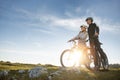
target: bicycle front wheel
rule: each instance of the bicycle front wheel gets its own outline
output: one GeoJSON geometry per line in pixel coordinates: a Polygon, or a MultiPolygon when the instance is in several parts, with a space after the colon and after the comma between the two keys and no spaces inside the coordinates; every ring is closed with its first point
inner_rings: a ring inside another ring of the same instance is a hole
{"type": "Polygon", "coordinates": [[[89,70],[93,70],[93,69],[99,70],[100,69],[100,56],[99,56],[99,52],[98,51],[96,51],[96,54],[93,55],[93,54],[89,55],[89,60],[91,61],[88,64],[85,64],[86,68],[88,68],[89,70]],[[95,59],[95,58],[97,58],[95,59]],[[96,59],[98,59],[96,60],[96,59]]]}
{"type": "Polygon", "coordinates": [[[72,51],[73,50],[67,49],[63,51],[60,57],[60,62],[63,68],[64,67],[73,67],[75,65],[75,61],[73,60],[72,51]]]}

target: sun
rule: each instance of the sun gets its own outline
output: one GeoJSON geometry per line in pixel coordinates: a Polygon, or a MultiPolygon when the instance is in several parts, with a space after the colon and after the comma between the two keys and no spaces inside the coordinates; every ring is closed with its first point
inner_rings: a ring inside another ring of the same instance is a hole
{"type": "Polygon", "coordinates": [[[73,54],[72,57],[73,55],[73,60],[75,64],[75,66],[80,66],[81,63],[80,63],[82,60],[82,51],[80,50],[74,50],[73,54]]]}

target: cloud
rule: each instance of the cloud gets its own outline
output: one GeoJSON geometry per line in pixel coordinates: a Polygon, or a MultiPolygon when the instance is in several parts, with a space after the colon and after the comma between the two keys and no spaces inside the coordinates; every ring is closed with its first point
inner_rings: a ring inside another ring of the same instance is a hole
{"type": "Polygon", "coordinates": [[[56,26],[65,27],[63,28],[74,30],[78,29],[80,25],[85,24],[86,24],[84,21],[84,19],[80,18],[66,19],[58,18],[54,20],[51,22],[51,25],[56,26]]]}
{"type": "Polygon", "coordinates": [[[0,49],[1,54],[2,52],[9,53],[17,53],[17,51],[12,49],[0,49]]]}
{"type": "Polygon", "coordinates": [[[33,12],[30,11],[22,8],[14,8],[16,12],[19,16],[20,17],[24,19],[24,18],[31,19],[39,19],[39,15],[37,13],[33,12]]]}
{"type": "Polygon", "coordinates": [[[53,34],[52,31],[48,30],[40,29],[33,29],[33,31],[37,32],[41,32],[47,34],[53,34]]]}
{"type": "Polygon", "coordinates": [[[42,46],[41,42],[36,42],[38,41],[31,43],[36,47],[41,48],[42,46]]]}
{"type": "Polygon", "coordinates": [[[80,6],[76,8],[75,11],[76,13],[80,13],[82,10],[80,6]]]}
{"type": "Polygon", "coordinates": [[[108,32],[106,31],[110,32],[120,34],[119,30],[120,31],[119,25],[120,27],[120,24],[118,23],[116,23],[107,19],[102,18],[95,16],[94,17],[94,22],[98,24],[98,26],[103,30],[100,30],[104,32],[104,31],[108,32]]]}
{"type": "Polygon", "coordinates": [[[13,49],[1,48],[0,51],[0,53],[9,53],[16,54],[14,53],[21,54],[30,54],[28,55],[33,54],[38,54],[43,52],[38,51],[26,50],[21,50],[13,49]]]}
{"type": "Polygon", "coordinates": [[[114,20],[110,20],[103,17],[97,16],[98,15],[94,13],[94,9],[92,8],[82,9],[82,7],[80,6],[76,6],[78,7],[75,7],[73,11],[66,11],[65,14],[67,16],[70,18],[72,18],[67,21],[71,23],[68,24],[74,23],[77,24],[73,21],[72,23],[71,20],[72,19],[76,20],[76,22],[83,22],[81,23],[86,24],[85,21],[86,18],[91,16],[92,17],[94,18],[94,22],[99,26],[102,32],[106,31],[107,33],[107,31],[110,32],[117,34],[120,34],[119,30],[120,31],[119,25],[120,27],[120,23],[118,22],[114,22],[114,20]],[[80,16],[80,14],[83,14],[80,12],[86,12],[84,13],[85,15],[84,16],[80,16]],[[79,12],[79,16],[77,15],[79,12]],[[79,21],[78,19],[79,17],[79,21]]]}
{"type": "MultiPolygon", "coordinates": [[[[84,17],[78,18],[70,18],[66,19],[57,17],[57,18],[52,19],[50,24],[54,26],[59,26],[63,27],[67,29],[76,30],[78,29],[80,25],[85,24],[86,25],[85,19],[86,19],[85,15],[84,17]]],[[[114,33],[119,33],[120,29],[119,27],[120,25],[119,23],[115,23],[111,24],[112,22],[110,20],[99,18],[101,17],[93,16],[94,20],[94,21],[100,28],[102,32],[107,31],[114,33]]]]}
{"type": "Polygon", "coordinates": [[[0,41],[0,44],[8,45],[15,46],[16,44],[16,43],[12,41],[4,40],[5,41],[0,41]]]}
{"type": "MultiPolygon", "coordinates": [[[[27,26],[40,27],[42,26],[44,29],[45,27],[43,26],[48,26],[48,28],[51,28],[51,26],[56,28],[58,27],[62,27],[66,29],[75,30],[77,30],[78,29],[80,25],[85,24],[86,24],[85,20],[88,16],[85,15],[85,16],[78,17],[74,16],[75,14],[72,14],[76,12],[76,14],[79,13],[82,11],[81,7],[78,6],[78,8],[77,6],[73,12],[65,11],[64,15],[65,14],[68,18],[66,18],[58,16],[51,14],[46,14],[48,13],[43,14],[42,12],[42,14],[38,12],[34,13],[24,9],[17,9],[18,12],[23,13],[26,18],[29,17],[31,19],[32,19],[33,22],[27,23],[25,23],[29,25],[27,26]]],[[[103,31],[107,31],[115,33],[119,33],[120,27],[119,29],[120,24],[118,23],[112,22],[113,23],[112,25],[110,20],[97,16],[92,12],[91,13],[90,9],[87,9],[86,11],[87,15],[88,13],[93,17],[96,24],[98,24],[102,30],[103,31]]],[[[51,33],[50,29],[46,30],[42,29],[34,29],[34,31],[38,31],[49,34],[50,33],[51,33]]]]}

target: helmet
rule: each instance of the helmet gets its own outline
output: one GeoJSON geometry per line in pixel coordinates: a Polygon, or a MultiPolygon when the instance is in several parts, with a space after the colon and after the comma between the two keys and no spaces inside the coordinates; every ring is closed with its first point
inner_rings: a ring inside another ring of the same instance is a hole
{"type": "Polygon", "coordinates": [[[87,29],[87,26],[86,25],[82,25],[79,27],[83,27],[87,29]]]}
{"type": "Polygon", "coordinates": [[[86,21],[91,20],[91,22],[93,22],[93,18],[92,17],[88,17],[87,19],[86,17],[86,21]]]}

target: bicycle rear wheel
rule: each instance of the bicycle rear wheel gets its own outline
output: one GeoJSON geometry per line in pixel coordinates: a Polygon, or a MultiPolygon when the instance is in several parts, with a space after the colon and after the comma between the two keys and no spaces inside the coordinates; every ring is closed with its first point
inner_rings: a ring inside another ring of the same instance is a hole
{"type": "Polygon", "coordinates": [[[105,53],[102,54],[102,60],[101,58],[102,62],[102,66],[104,70],[108,70],[109,66],[109,64],[108,59],[105,53]]]}
{"type": "Polygon", "coordinates": [[[60,57],[60,62],[63,68],[64,67],[73,67],[75,64],[75,62],[74,62],[72,54],[73,54],[72,51],[73,50],[67,49],[63,51],[60,57]]]}
{"type": "Polygon", "coordinates": [[[101,61],[100,59],[101,65],[101,66],[104,70],[108,70],[109,66],[109,64],[107,56],[103,50],[104,49],[100,48],[98,50],[100,54],[100,57],[101,61]]]}

